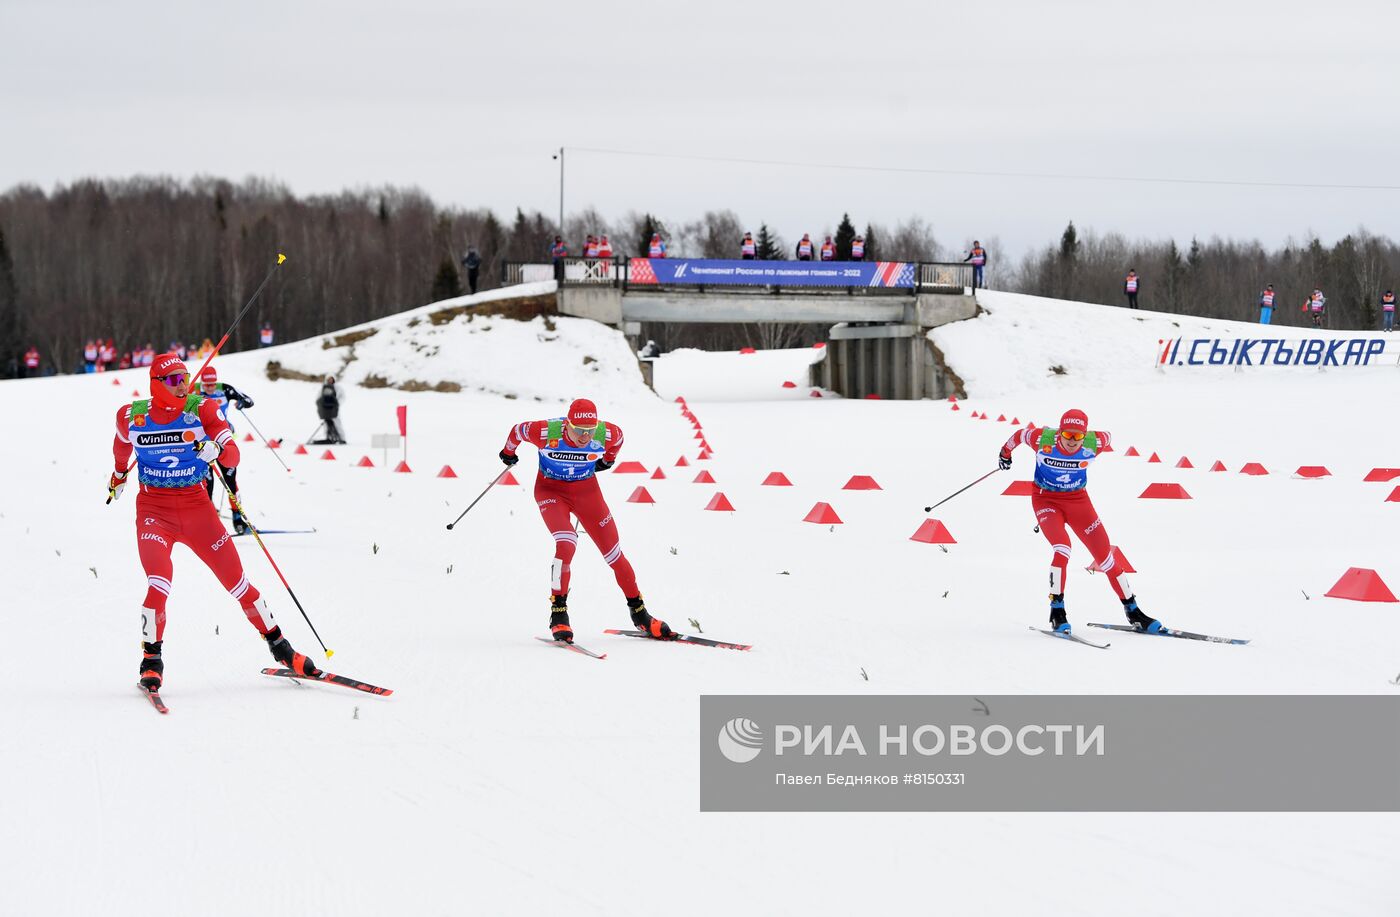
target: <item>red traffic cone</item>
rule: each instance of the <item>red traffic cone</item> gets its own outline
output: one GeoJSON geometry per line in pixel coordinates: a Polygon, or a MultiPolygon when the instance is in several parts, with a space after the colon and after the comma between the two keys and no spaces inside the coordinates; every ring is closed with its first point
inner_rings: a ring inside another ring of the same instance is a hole
{"type": "Polygon", "coordinates": [[[1019,480],[1011,483],[1002,493],[1002,495],[1019,496],[1025,496],[1032,495],[1035,491],[1035,486],[1033,481],[1019,480]]]}
{"type": "Polygon", "coordinates": [[[396,473],[411,473],[412,470],[406,462],[402,460],[392,469],[396,473]]]}
{"type": "Polygon", "coordinates": [[[791,381],[783,381],[781,387],[791,389],[797,387],[795,383],[791,381]]]}
{"type": "Polygon", "coordinates": [[[454,478],[458,477],[454,470],[450,466],[445,464],[435,476],[439,478],[454,478]]]}
{"type": "Polygon", "coordinates": [[[371,468],[376,466],[368,456],[363,456],[359,461],[355,463],[355,467],[364,467],[371,468]]]}
{"type": "Polygon", "coordinates": [[[253,434],[249,433],[245,433],[245,437],[243,439],[244,442],[250,442],[254,440],[253,434]]]}
{"type": "Polygon", "coordinates": [[[743,355],[749,355],[757,353],[754,347],[742,347],[738,352],[743,355]]]}
{"type": "Polygon", "coordinates": [[[1216,460],[1208,470],[1212,472],[1224,472],[1228,470],[1221,460],[1216,460]]]}
{"type": "Polygon", "coordinates": [[[646,474],[647,470],[639,461],[626,461],[621,463],[612,470],[613,474],[641,473],[646,474]]]}
{"type": "Polygon", "coordinates": [[[1294,472],[1298,476],[1304,478],[1314,479],[1332,475],[1325,466],[1301,466],[1294,472]]]}
{"type": "Polygon", "coordinates": [[[654,504],[655,500],[644,486],[638,486],[626,500],[630,503],[641,503],[654,504]]]}
{"type": "Polygon", "coordinates": [[[305,455],[309,454],[304,445],[300,443],[294,451],[293,455],[305,455]]]}
{"type": "Polygon", "coordinates": [[[332,451],[327,448],[320,457],[321,460],[334,461],[335,457],[332,451]]]}
{"type": "Polygon", "coordinates": [[[841,520],[829,503],[817,502],[804,518],[804,522],[819,524],[842,524],[841,520]]]}
{"type": "Polygon", "coordinates": [[[662,468],[658,466],[651,475],[651,478],[655,480],[662,480],[666,478],[666,476],[662,468]]]}
{"type": "Polygon", "coordinates": [[[809,393],[809,397],[819,398],[823,397],[820,391],[814,389],[809,393]]]}
{"type": "Polygon", "coordinates": [[[690,464],[685,456],[681,456],[675,463],[675,467],[684,467],[690,464]]]}
{"type": "Polygon", "coordinates": [[[792,486],[792,484],[785,474],[779,471],[775,471],[769,473],[761,483],[764,486],[792,486]]]}
{"type": "Polygon", "coordinates": [[[1139,496],[1139,498],[1158,499],[1192,499],[1181,485],[1176,483],[1152,483],[1139,496]]]}
{"type": "Polygon", "coordinates": [[[501,478],[498,483],[504,486],[518,486],[519,483],[513,474],[513,472],[508,469],[501,478]]]}
{"type": "Polygon", "coordinates": [[[935,519],[925,519],[909,540],[923,543],[936,544],[954,544],[956,541],[943,523],[935,519]]]}
{"type": "Polygon", "coordinates": [[[1400,468],[1379,468],[1374,468],[1365,476],[1364,481],[1371,482],[1386,482],[1400,476],[1400,468]]]}
{"type": "Polygon", "coordinates": [[[1396,602],[1397,599],[1378,574],[1372,569],[1351,567],[1325,595],[1330,597],[1369,602],[1396,602]]]}
{"type": "Polygon", "coordinates": [[[1249,475],[1257,476],[1266,475],[1270,472],[1261,464],[1256,462],[1251,462],[1246,464],[1241,468],[1239,473],[1249,475]]]}
{"type": "Polygon", "coordinates": [[[1139,457],[1140,454],[1136,448],[1131,445],[1124,453],[1125,457],[1139,457]]]}
{"type": "Polygon", "coordinates": [[[716,483],[715,480],[708,470],[703,470],[693,479],[693,483],[703,484],[716,483]]]}
{"type": "Polygon", "coordinates": [[[735,512],[734,507],[723,493],[716,493],[706,505],[704,509],[708,511],[722,511],[735,512]]]}
{"type": "Polygon", "coordinates": [[[1191,469],[1195,467],[1186,456],[1182,456],[1174,467],[1181,468],[1191,469]]]}
{"type": "Polygon", "coordinates": [[[1400,486],[1396,486],[1384,502],[1395,502],[1400,503],[1400,486]]]}
{"type": "Polygon", "coordinates": [[[1150,456],[1147,461],[1150,463],[1160,463],[1162,460],[1155,451],[1150,456]]]}
{"type": "Polygon", "coordinates": [[[867,475],[857,475],[850,478],[847,483],[843,486],[842,490],[880,490],[882,489],[872,477],[867,475]]]}

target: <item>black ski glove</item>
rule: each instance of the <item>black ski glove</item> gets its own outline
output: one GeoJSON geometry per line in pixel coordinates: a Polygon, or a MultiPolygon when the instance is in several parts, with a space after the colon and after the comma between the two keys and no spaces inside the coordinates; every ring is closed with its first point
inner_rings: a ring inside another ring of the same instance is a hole
{"type": "Polygon", "coordinates": [[[519,457],[503,450],[499,454],[499,458],[507,467],[512,466],[519,461],[519,457]]]}
{"type": "Polygon", "coordinates": [[[251,409],[254,405],[253,399],[244,396],[237,400],[237,407],[241,410],[251,409]]]}
{"type": "Polygon", "coordinates": [[[614,462],[608,461],[605,459],[600,458],[595,463],[595,472],[600,472],[608,470],[613,466],[614,462]]]}
{"type": "Polygon", "coordinates": [[[1004,448],[999,452],[998,463],[999,470],[1009,470],[1012,466],[1012,454],[1004,448]]]}

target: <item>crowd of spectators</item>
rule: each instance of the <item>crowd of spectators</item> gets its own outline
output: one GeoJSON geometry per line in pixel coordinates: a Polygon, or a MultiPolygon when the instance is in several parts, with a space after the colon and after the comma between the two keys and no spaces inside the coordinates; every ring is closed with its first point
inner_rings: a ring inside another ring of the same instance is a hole
{"type": "MultiPolygon", "coordinates": [[[[118,348],[113,337],[87,339],[82,347],[80,357],[73,369],[75,373],[94,373],[151,366],[158,353],[151,341],[128,348],[118,348]]],[[[24,352],[17,368],[19,377],[30,377],[56,374],[59,370],[58,363],[45,361],[38,345],[30,345],[24,352]]],[[[211,338],[205,337],[198,346],[189,346],[178,340],[171,340],[164,352],[174,353],[183,360],[204,361],[213,351],[215,346],[211,338]]],[[[259,347],[273,346],[275,340],[275,332],[270,322],[264,322],[259,330],[259,347]]]]}

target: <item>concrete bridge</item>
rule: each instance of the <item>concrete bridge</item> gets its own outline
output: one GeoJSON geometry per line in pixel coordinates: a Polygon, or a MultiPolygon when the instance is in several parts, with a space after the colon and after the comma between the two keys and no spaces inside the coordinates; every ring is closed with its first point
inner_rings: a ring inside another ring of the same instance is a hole
{"type": "Polygon", "coordinates": [[[974,317],[978,312],[971,266],[964,264],[878,262],[858,265],[859,271],[829,261],[814,270],[812,262],[742,262],[767,266],[767,274],[795,274],[769,282],[694,282],[720,273],[721,268],[705,267],[737,262],[673,259],[653,270],[648,259],[564,259],[560,265],[507,264],[506,282],[559,278],[558,309],[562,314],[591,319],[619,328],[636,344],[643,322],[708,323],[813,323],[829,326],[825,360],[814,366],[811,382],[851,398],[873,395],[891,399],[939,398],[960,393],[961,386],[926,335],[932,327],[974,317]],[[828,274],[845,273],[852,277],[806,277],[805,272],[828,274]],[[864,281],[868,277],[891,282],[879,286],[864,281]]]}

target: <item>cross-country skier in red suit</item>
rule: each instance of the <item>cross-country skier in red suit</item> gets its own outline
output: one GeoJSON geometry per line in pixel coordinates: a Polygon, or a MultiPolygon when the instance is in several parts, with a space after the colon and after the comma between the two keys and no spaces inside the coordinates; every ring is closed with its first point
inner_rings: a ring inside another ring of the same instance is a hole
{"type": "Polygon", "coordinates": [[[109,481],[109,497],[119,498],[125,486],[133,451],[140,489],[136,501],[138,552],[149,582],[142,610],[143,657],[140,670],[140,684],[150,690],[159,690],[163,679],[162,643],[173,570],[170,553],[177,541],[189,547],[213,572],[267,642],[275,660],[301,674],[316,675],[319,671],[309,658],[293,650],[255,587],[246,580],[240,558],[203,485],[214,460],[232,470],[241,458],[230,427],[219,414],[217,402],[190,391],[191,378],[184,364],[173,353],[157,356],[150,368],[151,399],[137,401],[118,410],[113,450],[116,469],[109,481]]]}
{"type": "Polygon", "coordinates": [[[1050,623],[1057,632],[1070,633],[1065,609],[1064,594],[1071,548],[1067,528],[1071,528],[1092,554],[1097,569],[1105,573],[1131,624],[1148,633],[1161,631],[1161,623],[1140,611],[1125,572],[1116,570],[1110,539],[1087,493],[1087,471],[1094,458],[1111,443],[1108,432],[1089,430],[1085,412],[1076,409],[1065,412],[1057,429],[1049,427],[1032,427],[1017,431],[1006,442],[999,454],[999,467],[1004,471],[1011,467],[1013,450],[1023,443],[1036,451],[1035,487],[1031,501],[1039,528],[1054,550],[1050,570],[1050,623]]]}
{"type": "Polygon", "coordinates": [[[612,467],[623,444],[623,434],[619,426],[600,420],[594,403],[584,398],[571,402],[566,417],[522,422],[512,427],[499,457],[509,467],[519,461],[516,451],[524,442],[538,447],[539,469],[533,492],[542,517],[556,543],[552,575],[550,630],[556,641],[573,642],[567,609],[571,564],[578,542],[571,516],[577,518],[611,568],[627,602],[634,626],[655,639],[674,639],[674,633],[664,621],[651,617],[643,602],[631,564],[623,554],[616,522],[604,499],[595,474],[612,467]]]}

